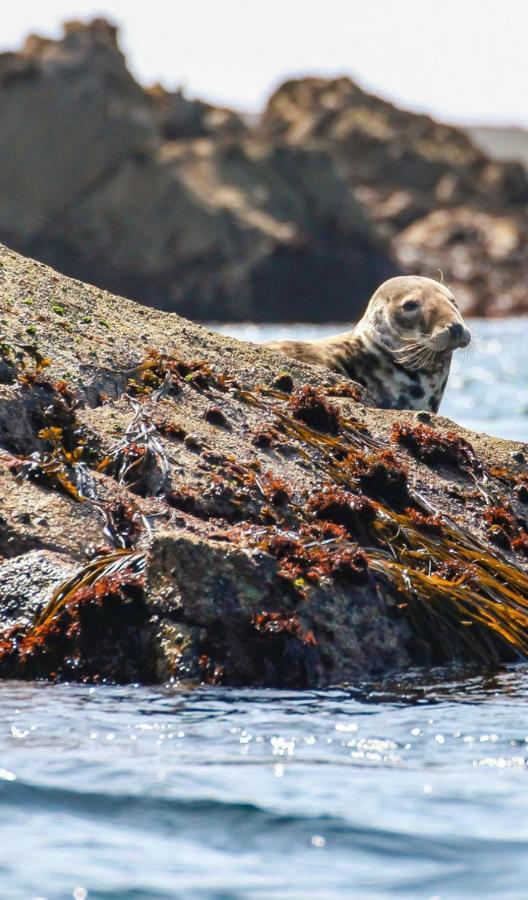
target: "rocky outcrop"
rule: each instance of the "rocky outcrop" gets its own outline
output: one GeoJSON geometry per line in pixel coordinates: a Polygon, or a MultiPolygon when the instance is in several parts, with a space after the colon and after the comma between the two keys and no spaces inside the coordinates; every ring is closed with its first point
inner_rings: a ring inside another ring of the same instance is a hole
{"type": "Polygon", "coordinates": [[[64,39],[58,42],[33,36],[28,38],[21,52],[0,55],[0,211],[0,231],[4,240],[14,245],[29,246],[51,230],[83,196],[110,180],[124,159],[147,156],[160,142],[148,101],[142,89],[129,74],[116,42],[116,29],[104,21],[96,20],[87,27],[75,22],[65,25],[64,39]]]}
{"type": "Polygon", "coordinates": [[[12,247],[51,264],[66,273],[154,306],[205,320],[345,320],[358,318],[375,286],[400,270],[438,276],[439,269],[456,292],[465,313],[498,315],[526,310],[527,266],[523,252],[528,230],[528,178],[521,164],[491,159],[460,130],[400,109],[364,92],[350,80],[308,78],[286,83],[272,96],[260,122],[249,123],[233,112],[155,86],[146,90],[135,82],[118,47],[115,28],[99,18],[88,24],[68,23],[61,41],[30,37],[20,52],[0,55],[0,239],[12,247]]]}
{"type": "Polygon", "coordinates": [[[523,251],[528,233],[528,177],[521,163],[490,158],[460,129],[438,123],[428,116],[410,113],[365,92],[348,78],[328,79],[306,78],[285,83],[271,98],[263,118],[264,132],[291,145],[328,152],[377,231],[389,240],[395,256],[404,270],[437,277],[439,269],[452,287],[466,314],[497,315],[526,310],[526,282],[528,270],[523,251]]]}
{"type": "Polygon", "coordinates": [[[524,447],[466,432],[440,417],[372,409],[359,387],[324,370],[218,335],[174,315],[151,310],[68,278],[1,248],[0,427],[0,675],[4,677],[157,682],[169,679],[243,685],[314,686],[374,677],[389,670],[453,660],[495,663],[528,652],[528,488],[524,447]]]}
{"type": "Polygon", "coordinates": [[[226,108],[215,107],[198,99],[192,100],[186,97],[181,89],[173,92],[168,91],[159,83],[146,91],[151,102],[156,123],[164,139],[169,141],[187,138],[221,137],[235,139],[247,136],[249,130],[241,117],[233,111],[226,108]]]}
{"type": "Polygon", "coordinates": [[[325,152],[310,152],[254,138],[237,115],[156,87],[145,92],[131,77],[116,43],[115,29],[100,19],[88,25],[69,23],[60,42],[30,37],[21,53],[0,55],[0,238],[16,249],[57,266],[62,271],[164,309],[172,309],[199,319],[327,319],[329,308],[336,319],[351,319],[380,281],[397,270],[384,243],[376,235],[325,152]]]}

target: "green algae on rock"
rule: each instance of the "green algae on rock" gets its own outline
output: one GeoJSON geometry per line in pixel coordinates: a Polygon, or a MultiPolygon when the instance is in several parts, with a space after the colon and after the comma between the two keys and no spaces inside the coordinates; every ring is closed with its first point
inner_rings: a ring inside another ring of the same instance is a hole
{"type": "Polygon", "coordinates": [[[522,490],[526,490],[519,445],[467,432],[436,415],[425,426],[411,413],[373,409],[359,385],[344,385],[332,373],[214,333],[176,316],[152,310],[69,279],[5,249],[0,249],[0,576],[0,673],[1,677],[160,682],[169,679],[223,684],[307,687],[359,679],[416,665],[459,660],[493,665],[528,653],[528,534],[522,490]]]}

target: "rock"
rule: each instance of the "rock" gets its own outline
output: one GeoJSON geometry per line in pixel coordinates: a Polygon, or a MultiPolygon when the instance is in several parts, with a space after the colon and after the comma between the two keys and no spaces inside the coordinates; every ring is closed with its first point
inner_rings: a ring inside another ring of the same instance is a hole
{"type": "Polygon", "coordinates": [[[411,269],[423,269],[423,260],[443,274],[453,289],[461,306],[467,315],[512,315],[522,313],[526,306],[526,267],[523,249],[528,238],[528,218],[521,216],[498,215],[479,211],[466,206],[445,210],[435,210],[407,227],[394,239],[394,246],[402,263],[411,269]]]}
{"type": "Polygon", "coordinates": [[[395,257],[403,269],[438,278],[439,270],[450,284],[467,313],[479,315],[508,315],[526,309],[525,285],[528,271],[522,252],[528,230],[528,176],[520,162],[490,160],[461,129],[439,123],[428,116],[410,113],[367,93],[348,78],[329,79],[307,78],[287,82],[272,95],[263,118],[263,133],[287,144],[328,152],[377,231],[390,241],[395,257]]]}
{"type": "Polygon", "coordinates": [[[116,41],[116,29],[100,19],[86,25],[70,22],[61,41],[30,38],[20,53],[0,56],[0,238],[14,248],[58,267],[61,271],[153,305],[203,319],[327,319],[329,308],[336,319],[355,318],[375,286],[398,270],[381,238],[377,237],[328,155],[257,139],[237,115],[159,88],[144,90],[132,79],[116,41]]]}
{"type": "MultiPolygon", "coordinates": [[[[45,243],[61,269],[152,305],[202,319],[301,319],[309,312],[311,319],[326,320],[329,307],[337,318],[350,318],[379,282],[396,271],[381,243],[372,236],[357,202],[348,196],[329,159],[320,153],[307,154],[295,148],[278,149],[249,140],[232,146],[205,139],[167,144],[147,160],[128,159],[100,189],[93,189],[66,211],[64,217],[46,231],[45,243]]],[[[39,257],[49,259],[41,244],[30,251],[39,257]]]]}
{"type": "Polygon", "coordinates": [[[147,155],[160,141],[148,99],[129,73],[116,42],[116,29],[103,20],[97,19],[86,26],[76,22],[66,24],[63,39],[59,42],[30,36],[19,54],[0,54],[0,128],[3,138],[0,148],[0,229],[3,239],[17,246],[31,247],[88,192],[108,181],[123,160],[147,155]]]}
{"type": "Polygon", "coordinates": [[[147,90],[147,95],[151,99],[153,111],[159,128],[164,138],[169,141],[187,138],[220,137],[230,139],[247,136],[248,129],[241,117],[230,109],[215,107],[198,99],[194,100],[187,99],[182,90],[171,92],[164,89],[162,85],[157,84],[147,90]]]}
{"type": "Polygon", "coordinates": [[[306,78],[286,82],[273,94],[260,121],[246,121],[235,112],[156,86],[145,89],[133,80],[118,46],[116,28],[100,18],[89,23],[69,22],[60,41],[30,36],[20,52],[0,54],[0,240],[67,273],[151,305],[202,320],[349,321],[360,316],[373,289],[389,276],[404,270],[447,279],[467,314],[506,315],[525,311],[528,270],[523,248],[528,234],[528,175],[520,163],[491,158],[462,130],[401,109],[366,92],[348,78],[306,78]]]}
{"type": "Polygon", "coordinates": [[[0,564],[2,603],[1,615],[3,628],[29,628],[51,597],[55,586],[73,574],[75,566],[71,559],[62,555],[45,550],[37,550],[20,554],[15,558],[0,564]]]}
{"type": "Polygon", "coordinates": [[[373,409],[359,385],[348,392],[332,373],[211,332],[174,315],[151,310],[66,277],[3,248],[0,252],[0,293],[3,303],[0,351],[4,375],[0,398],[0,668],[2,677],[131,682],[178,680],[224,684],[314,687],[454,660],[492,665],[528,652],[528,536],[525,477],[516,460],[524,445],[469,433],[436,415],[419,422],[413,414],[373,409]],[[299,393],[332,406],[332,427],[296,412],[299,393]],[[277,381],[296,390],[293,395],[277,389],[277,381]]]}

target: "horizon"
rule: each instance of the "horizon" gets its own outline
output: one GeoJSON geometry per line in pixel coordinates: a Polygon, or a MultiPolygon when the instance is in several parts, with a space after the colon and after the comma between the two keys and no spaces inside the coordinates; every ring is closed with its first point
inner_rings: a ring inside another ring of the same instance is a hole
{"type": "Polygon", "coordinates": [[[288,6],[269,0],[265,13],[241,0],[223,0],[222,5],[208,0],[197,0],[183,12],[163,9],[163,0],[153,0],[147,8],[136,2],[108,0],[100,5],[86,0],[54,0],[43,8],[34,0],[30,0],[6,11],[0,52],[19,50],[28,34],[59,38],[64,20],[104,17],[119,27],[119,43],[132,75],[145,87],[159,81],[167,90],[183,89],[186,96],[195,97],[248,114],[258,113],[274,90],[287,79],[307,77],[350,77],[363,89],[399,106],[459,126],[528,128],[524,86],[528,72],[523,39],[528,23],[528,9],[523,0],[508,0],[509,21],[516,20],[516,30],[504,29],[504,4],[496,0],[466,0],[461,10],[458,0],[444,0],[441,13],[430,14],[431,5],[417,0],[406,0],[405,6],[386,0],[373,0],[358,12],[345,0],[327,0],[323,9],[308,8],[298,0],[289,0],[288,6]]]}

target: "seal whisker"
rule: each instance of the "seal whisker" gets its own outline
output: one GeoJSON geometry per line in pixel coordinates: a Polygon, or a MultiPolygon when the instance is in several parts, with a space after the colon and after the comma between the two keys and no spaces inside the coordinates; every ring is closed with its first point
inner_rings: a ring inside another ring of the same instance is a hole
{"type": "Polygon", "coordinates": [[[403,352],[400,350],[393,354],[400,365],[413,365],[427,353],[431,351],[426,343],[423,342],[416,345],[413,349],[409,351],[405,348],[403,352]]]}
{"type": "Polygon", "coordinates": [[[415,353],[420,351],[425,347],[425,342],[420,341],[413,344],[403,347],[390,349],[390,352],[395,356],[401,355],[404,356],[411,356],[415,353]]]}

